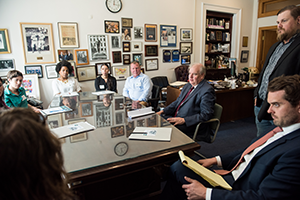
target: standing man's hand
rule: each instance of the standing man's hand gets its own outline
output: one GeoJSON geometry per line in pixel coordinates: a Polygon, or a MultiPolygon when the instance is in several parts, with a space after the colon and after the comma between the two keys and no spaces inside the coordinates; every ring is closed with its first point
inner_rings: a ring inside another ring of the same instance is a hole
{"type": "Polygon", "coordinates": [[[206,198],[206,187],[205,187],[199,182],[198,181],[185,176],[185,180],[191,184],[186,184],[182,185],[182,188],[185,190],[187,197],[188,200],[205,200],[206,198]]]}

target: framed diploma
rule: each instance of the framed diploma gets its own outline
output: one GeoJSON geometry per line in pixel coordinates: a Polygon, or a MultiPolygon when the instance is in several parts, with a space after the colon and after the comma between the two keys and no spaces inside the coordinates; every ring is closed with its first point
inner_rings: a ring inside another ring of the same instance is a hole
{"type": "Polygon", "coordinates": [[[145,63],[146,67],[146,71],[158,70],[158,59],[146,59],[145,61],[146,65],[145,63]]]}

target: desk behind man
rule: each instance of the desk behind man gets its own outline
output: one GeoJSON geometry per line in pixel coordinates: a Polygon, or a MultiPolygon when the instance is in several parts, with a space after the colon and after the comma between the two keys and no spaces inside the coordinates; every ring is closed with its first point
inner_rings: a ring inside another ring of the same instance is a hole
{"type": "MultiPolygon", "coordinates": [[[[214,111],[215,97],[215,92],[212,86],[209,85],[205,79],[206,69],[202,64],[198,63],[191,66],[189,70],[189,83],[184,86],[178,98],[163,110],[158,112],[159,115],[164,114],[168,121],[172,123],[180,130],[186,134],[192,136],[198,123],[209,120],[213,115],[214,111]]],[[[206,141],[210,142],[210,134],[211,132],[208,125],[202,123],[201,135],[197,139],[206,141]]]]}
{"type": "Polygon", "coordinates": [[[123,96],[128,97],[134,101],[141,102],[145,102],[142,104],[147,104],[145,103],[151,96],[152,92],[152,86],[153,86],[152,82],[149,77],[141,72],[141,68],[138,61],[133,61],[130,65],[132,76],[128,77],[126,80],[125,85],[123,89],[123,96]]]}

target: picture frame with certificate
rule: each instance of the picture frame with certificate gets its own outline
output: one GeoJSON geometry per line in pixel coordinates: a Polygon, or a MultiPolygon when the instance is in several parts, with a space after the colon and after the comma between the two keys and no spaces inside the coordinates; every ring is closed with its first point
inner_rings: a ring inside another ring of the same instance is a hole
{"type": "Polygon", "coordinates": [[[172,62],[179,62],[180,58],[179,57],[180,53],[178,49],[174,49],[173,51],[172,49],[172,62]]]}
{"type": "Polygon", "coordinates": [[[131,60],[139,62],[140,66],[144,65],[142,63],[142,54],[141,53],[139,54],[135,54],[131,55],[133,56],[133,59],[131,60]]]}
{"type": "Polygon", "coordinates": [[[76,72],[76,65],[74,61],[69,61],[73,69],[74,70],[70,73],[69,74],[70,77],[72,77],[76,78],[77,77],[76,72]]]}
{"type": "Polygon", "coordinates": [[[132,18],[121,18],[122,23],[122,27],[127,28],[132,28],[133,20],[132,18]]]}
{"type": "Polygon", "coordinates": [[[78,49],[74,50],[75,52],[75,61],[77,66],[82,65],[88,65],[89,63],[89,59],[88,50],[86,49],[78,49]]]}
{"type": "Polygon", "coordinates": [[[193,49],[192,42],[180,42],[180,54],[192,54],[193,50],[192,52],[193,49]]]}
{"type": "Polygon", "coordinates": [[[50,23],[25,23],[21,22],[20,25],[22,38],[23,50],[24,54],[25,64],[39,64],[54,63],[56,62],[55,55],[54,41],[53,39],[52,24],[50,23]]]}
{"type": "Polygon", "coordinates": [[[105,19],[104,24],[105,33],[120,33],[119,22],[120,21],[114,21],[106,20],[105,19]]]}
{"type": "Polygon", "coordinates": [[[111,74],[112,73],[111,64],[110,62],[104,62],[100,63],[95,63],[96,73],[97,77],[98,75],[102,75],[101,68],[104,64],[105,65],[109,68],[109,72],[107,73],[111,74]]]}
{"type": "Polygon", "coordinates": [[[42,65],[29,65],[31,66],[27,66],[23,67],[25,68],[25,74],[38,74],[38,78],[43,78],[43,76],[42,65]]]}
{"type": "Polygon", "coordinates": [[[120,49],[121,47],[121,36],[113,35],[111,37],[111,48],[114,49],[120,49]]]}
{"type": "Polygon", "coordinates": [[[171,50],[168,50],[164,49],[163,52],[163,63],[166,63],[171,62],[171,50]]]}
{"type": "Polygon", "coordinates": [[[94,65],[91,65],[87,66],[77,67],[76,70],[78,82],[88,81],[91,80],[95,80],[96,78],[96,70],[94,65]]]}
{"type": "Polygon", "coordinates": [[[78,29],[78,24],[75,22],[58,22],[59,39],[60,43],[60,48],[79,48],[79,44],[78,29]]]}
{"type": "Polygon", "coordinates": [[[113,51],[112,53],[113,63],[122,63],[121,51],[113,51]]]}
{"type": "Polygon", "coordinates": [[[181,55],[181,64],[190,64],[191,62],[191,55],[189,54],[184,54],[186,55],[181,55]]]}
{"type": "Polygon", "coordinates": [[[191,41],[193,38],[193,29],[191,28],[181,28],[180,31],[180,40],[183,41],[191,41]]]}
{"type": "Polygon", "coordinates": [[[8,72],[15,69],[15,66],[14,59],[0,59],[0,76],[6,76],[8,72]]]}
{"type": "Polygon", "coordinates": [[[7,54],[11,53],[10,44],[9,42],[8,29],[0,29],[0,54],[7,54]]]}
{"type": "Polygon", "coordinates": [[[133,41],[135,42],[131,42],[132,46],[131,51],[134,52],[141,52],[142,50],[142,42],[137,42],[133,41]]]}
{"type": "Polygon", "coordinates": [[[241,53],[241,58],[240,62],[243,63],[247,63],[248,61],[249,54],[249,50],[243,50],[241,53]]]}
{"type": "Polygon", "coordinates": [[[109,59],[108,42],[108,37],[107,35],[95,34],[93,35],[88,35],[88,42],[89,48],[88,53],[89,51],[89,57],[91,61],[107,60],[109,59]]]}
{"type": "Polygon", "coordinates": [[[129,64],[130,64],[130,54],[123,54],[123,63],[124,65],[129,64]]]}
{"type": "Polygon", "coordinates": [[[123,52],[130,52],[130,42],[123,42],[123,52]]]}
{"type": "Polygon", "coordinates": [[[81,117],[88,117],[93,116],[93,103],[91,102],[81,102],[80,105],[80,113],[81,117]]]}
{"type": "Polygon", "coordinates": [[[158,60],[157,58],[155,59],[145,59],[145,65],[146,71],[149,71],[158,70],[158,60]]]}
{"type": "Polygon", "coordinates": [[[145,29],[145,42],[156,42],[157,40],[157,25],[155,24],[146,24],[144,25],[145,29]]]}
{"type": "Polygon", "coordinates": [[[158,56],[158,45],[145,45],[145,57],[156,56],[158,56]]]}
{"type": "Polygon", "coordinates": [[[45,66],[47,78],[48,79],[58,78],[59,76],[60,75],[56,72],[55,68],[56,70],[56,65],[52,64],[53,65],[47,65],[45,66]]]}
{"type": "Polygon", "coordinates": [[[116,79],[117,80],[124,80],[128,77],[130,76],[130,72],[129,65],[125,65],[123,66],[114,66],[113,69],[113,75],[116,79]]]}
{"type": "Polygon", "coordinates": [[[160,25],[160,47],[176,47],[177,43],[177,26],[175,25],[160,25]]]}
{"type": "Polygon", "coordinates": [[[74,50],[72,49],[59,49],[57,50],[58,56],[58,61],[66,60],[69,61],[73,61],[74,59],[74,50]]]}
{"type": "Polygon", "coordinates": [[[143,28],[142,26],[137,26],[135,27],[134,28],[134,39],[143,39],[143,31],[144,33],[143,28]]]}

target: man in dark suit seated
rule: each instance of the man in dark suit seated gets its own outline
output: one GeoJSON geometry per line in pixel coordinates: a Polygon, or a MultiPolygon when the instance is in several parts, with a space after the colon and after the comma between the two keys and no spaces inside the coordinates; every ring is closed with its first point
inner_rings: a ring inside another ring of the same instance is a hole
{"type": "MultiPolygon", "coordinates": [[[[212,117],[214,112],[215,96],[215,92],[212,86],[208,84],[205,78],[206,72],[206,68],[202,64],[198,63],[191,66],[189,70],[189,83],[184,86],[180,95],[177,99],[168,106],[161,111],[157,112],[158,115],[164,114],[163,118],[164,117],[171,123],[173,123],[176,127],[189,136],[192,137],[194,133],[196,127],[199,122],[203,122],[208,120],[212,117]]],[[[211,130],[207,124],[202,124],[200,132],[204,134],[199,135],[197,139],[209,142],[211,130]]]]}
{"type": "Polygon", "coordinates": [[[282,76],[275,78],[269,83],[268,90],[268,102],[270,106],[268,110],[273,119],[273,122],[277,127],[260,138],[255,138],[251,145],[245,150],[238,151],[225,155],[196,161],[205,167],[209,167],[213,165],[222,166],[224,170],[216,170],[232,187],[232,191],[226,190],[219,187],[214,188],[207,182],[188,168],[183,165],[178,161],[171,166],[171,172],[161,197],[165,200],[170,199],[181,199],[232,200],[253,199],[257,200],[264,199],[289,199],[287,200],[299,199],[300,193],[300,129],[300,75],[294,75],[292,76],[282,76]]]}

